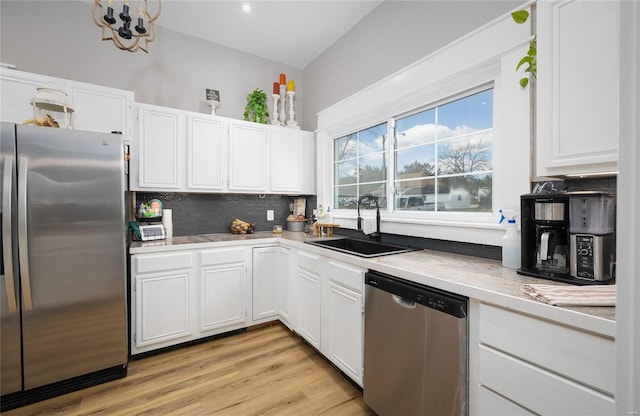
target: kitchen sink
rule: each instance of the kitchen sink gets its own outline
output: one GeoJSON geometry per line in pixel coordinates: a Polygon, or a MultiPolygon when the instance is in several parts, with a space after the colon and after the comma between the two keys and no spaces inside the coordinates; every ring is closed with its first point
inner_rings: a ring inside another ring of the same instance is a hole
{"type": "Polygon", "coordinates": [[[308,241],[304,241],[306,243],[362,257],[374,257],[402,253],[415,250],[413,249],[399,246],[351,238],[341,238],[339,239],[308,241]]]}

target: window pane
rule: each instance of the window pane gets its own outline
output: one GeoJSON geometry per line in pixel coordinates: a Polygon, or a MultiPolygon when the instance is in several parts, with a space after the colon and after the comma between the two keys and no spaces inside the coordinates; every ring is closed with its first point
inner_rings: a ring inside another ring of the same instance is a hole
{"type": "Polygon", "coordinates": [[[334,175],[334,179],[335,185],[354,184],[357,182],[357,160],[348,160],[348,161],[337,163],[335,165],[334,175]]]}
{"type": "Polygon", "coordinates": [[[492,130],[484,134],[474,134],[446,141],[438,144],[438,160],[439,174],[456,174],[481,171],[487,171],[492,169],[492,130]]]}
{"type": "MultiPolygon", "coordinates": [[[[386,183],[377,183],[375,184],[365,184],[360,186],[360,196],[367,194],[373,195],[377,197],[379,206],[381,208],[386,208],[386,183]]],[[[370,199],[365,199],[361,206],[361,210],[372,209],[376,209],[375,203],[370,199]]]]}
{"type": "Polygon", "coordinates": [[[477,174],[438,179],[438,194],[439,209],[442,201],[442,209],[446,210],[484,212],[491,212],[492,188],[492,174],[477,174]]]}
{"type": "Polygon", "coordinates": [[[493,127],[493,90],[490,89],[443,105],[438,108],[438,121],[440,138],[455,136],[473,131],[488,129],[493,127]]]}
{"type": "Polygon", "coordinates": [[[373,153],[359,159],[360,168],[359,169],[359,183],[378,181],[382,181],[386,179],[386,172],[385,153],[373,153]]]}
{"type": "Polygon", "coordinates": [[[395,209],[400,210],[410,210],[433,211],[435,206],[435,179],[431,178],[432,179],[415,179],[396,183],[396,191],[398,195],[395,199],[395,209]]]}
{"type": "Polygon", "coordinates": [[[428,144],[430,145],[416,147],[396,152],[396,179],[404,179],[414,177],[418,177],[435,176],[435,148],[436,150],[435,144],[428,144]]]}
{"type": "Polygon", "coordinates": [[[357,186],[353,185],[354,186],[343,186],[334,188],[334,207],[341,209],[356,209],[357,201],[357,186]]]}
{"type": "Polygon", "coordinates": [[[396,147],[398,149],[409,147],[414,145],[426,143],[435,141],[436,135],[435,108],[412,115],[397,120],[395,129],[396,147]]]}
{"type": "Polygon", "coordinates": [[[359,132],[359,155],[361,156],[373,152],[381,152],[385,150],[385,143],[387,136],[387,123],[384,123],[377,126],[375,126],[359,132]]]}
{"type": "Polygon", "coordinates": [[[357,135],[358,134],[354,133],[334,140],[334,161],[340,161],[346,159],[353,158],[357,157],[357,135]]]}

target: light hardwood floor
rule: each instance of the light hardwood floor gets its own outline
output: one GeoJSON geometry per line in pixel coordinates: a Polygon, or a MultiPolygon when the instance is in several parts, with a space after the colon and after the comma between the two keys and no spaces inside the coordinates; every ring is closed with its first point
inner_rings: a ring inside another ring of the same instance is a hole
{"type": "Polygon", "coordinates": [[[2,413],[6,416],[39,415],[205,415],[374,415],[362,400],[362,393],[348,381],[296,335],[279,323],[253,329],[239,334],[129,362],[128,377],[2,413]]]}

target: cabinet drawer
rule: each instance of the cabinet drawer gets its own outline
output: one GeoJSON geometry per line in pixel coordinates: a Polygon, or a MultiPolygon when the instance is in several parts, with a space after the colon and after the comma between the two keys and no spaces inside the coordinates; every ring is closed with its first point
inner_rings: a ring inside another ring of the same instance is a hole
{"type": "Polygon", "coordinates": [[[353,291],[359,294],[363,293],[364,270],[345,264],[329,261],[327,271],[329,280],[353,291]]]}
{"type": "Polygon", "coordinates": [[[201,265],[203,266],[224,264],[237,263],[245,263],[246,248],[231,248],[229,249],[216,249],[201,251],[201,265]]]}
{"type": "Polygon", "coordinates": [[[612,397],[603,394],[590,389],[582,385],[488,347],[481,344],[479,354],[480,384],[487,387],[502,396],[537,414],[579,415],[583,416],[588,415],[601,416],[615,414],[615,403],[612,397]]]}
{"type": "Polygon", "coordinates": [[[479,410],[478,414],[482,416],[534,416],[534,414],[506,398],[499,395],[488,389],[484,386],[479,386],[478,393],[479,410]]]}
{"type": "Polygon", "coordinates": [[[573,328],[512,312],[485,304],[480,304],[479,338],[482,343],[531,363],[613,395],[615,386],[615,345],[613,339],[586,332],[573,328]]]}
{"type": "Polygon", "coordinates": [[[189,251],[184,253],[167,253],[148,255],[134,255],[135,273],[147,273],[188,268],[192,268],[192,255],[189,251]]]}
{"type": "Polygon", "coordinates": [[[316,274],[320,274],[321,265],[321,261],[320,257],[303,251],[298,251],[297,260],[297,267],[301,268],[316,274]]]}

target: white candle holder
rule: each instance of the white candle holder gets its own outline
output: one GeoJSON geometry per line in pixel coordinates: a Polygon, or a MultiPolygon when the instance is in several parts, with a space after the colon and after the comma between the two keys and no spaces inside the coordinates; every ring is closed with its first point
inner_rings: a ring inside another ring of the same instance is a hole
{"type": "Polygon", "coordinates": [[[277,94],[272,94],[273,100],[273,109],[274,115],[273,113],[273,118],[271,121],[271,125],[275,125],[280,126],[281,124],[278,118],[278,101],[281,95],[277,94]]]}
{"type": "Polygon", "coordinates": [[[211,111],[211,115],[215,116],[216,114],[216,109],[220,104],[220,102],[215,100],[206,100],[207,105],[210,107],[211,111]]]}
{"type": "Polygon", "coordinates": [[[295,91],[287,91],[287,95],[289,98],[289,121],[287,122],[287,126],[293,128],[299,129],[299,127],[297,123],[294,119],[295,114],[294,111],[294,105],[293,100],[294,102],[295,91]]]}
{"type": "Polygon", "coordinates": [[[285,126],[287,121],[286,114],[286,98],[287,90],[286,92],[287,86],[284,84],[280,84],[280,97],[282,97],[279,118],[281,126],[285,126]]]}

